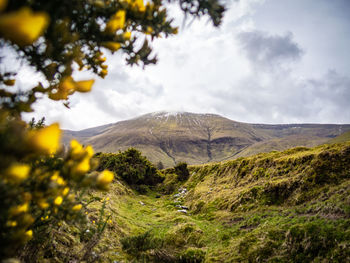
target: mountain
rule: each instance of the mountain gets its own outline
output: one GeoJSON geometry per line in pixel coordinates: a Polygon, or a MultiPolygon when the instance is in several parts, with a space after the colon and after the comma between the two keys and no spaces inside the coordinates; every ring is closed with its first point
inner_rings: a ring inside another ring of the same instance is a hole
{"type": "Polygon", "coordinates": [[[68,143],[70,139],[75,138],[85,144],[91,144],[96,151],[109,152],[116,152],[133,146],[138,149],[154,163],[162,162],[165,167],[169,167],[180,161],[185,161],[191,164],[200,164],[210,162],[216,162],[254,154],[276,150],[280,151],[291,147],[300,146],[312,147],[324,143],[346,131],[350,131],[350,125],[322,124],[286,124],[280,125],[252,124],[237,122],[215,114],[199,114],[184,112],[157,112],[144,115],[133,119],[79,131],[64,131],[64,144],[68,143]]]}

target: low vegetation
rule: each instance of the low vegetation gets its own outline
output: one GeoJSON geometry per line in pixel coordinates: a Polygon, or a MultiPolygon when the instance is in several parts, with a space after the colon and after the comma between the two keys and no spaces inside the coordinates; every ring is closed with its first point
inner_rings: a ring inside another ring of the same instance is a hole
{"type": "Polygon", "coordinates": [[[159,171],[148,161],[146,157],[142,156],[140,152],[133,148],[131,148],[123,152],[120,152],[117,154],[108,153],[110,154],[101,154],[96,155],[99,161],[99,165],[98,170],[102,170],[107,169],[114,172],[118,176],[127,183],[134,188],[140,190],[145,189],[146,186],[153,186],[163,181],[164,179],[159,171]]]}
{"type": "MultiPolygon", "coordinates": [[[[91,202],[86,208],[90,222],[97,222],[102,208],[105,219],[105,235],[101,236],[97,245],[91,249],[89,259],[102,262],[288,262],[348,262],[350,258],[350,202],[348,197],[350,193],[350,142],[311,148],[300,147],[281,152],[273,152],[221,163],[188,167],[189,177],[185,180],[179,180],[175,167],[164,170],[165,180],[143,194],[132,190],[125,180],[116,179],[108,193],[90,192],[89,197],[104,201],[91,202]]],[[[81,247],[82,238],[74,233],[73,228],[68,228],[59,248],[68,250],[68,246],[81,247]]]]}

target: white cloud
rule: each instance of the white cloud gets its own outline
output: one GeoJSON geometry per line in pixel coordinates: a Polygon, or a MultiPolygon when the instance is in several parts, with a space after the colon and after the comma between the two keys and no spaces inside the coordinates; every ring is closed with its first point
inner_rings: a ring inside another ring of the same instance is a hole
{"type": "MultiPolygon", "coordinates": [[[[307,12],[310,21],[284,20],[280,17],[290,15],[277,0],[244,0],[231,2],[222,26],[216,29],[204,19],[194,21],[191,25],[180,29],[179,35],[165,39],[159,39],[154,42],[154,50],[158,53],[159,63],[154,66],[148,66],[145,70],[135,67],[131,68],[124,65],[122,55],[108,56],[109,74],[105,80],[97,80],[92,92],[88,94],[76,94],[72,96],[70,111],[60,104],[45,100],[36,105],[35,117],[46,116],[47,122],[60,121],[63,128],[80,129],[100,125],[134,117],[141,114],[155,111],[170,110],[217,113],[236,120],[248,122],[287,123],[295,122],[350,123],[349,93],[350,82],[344,73],[349,65],[344,55],[341,57],[336,49],[328,50],[325,43],[319,44],[312,39],[324,39],[323,35],[330,34],[333,38],[331,47],[337,46],[335,37],[340,35],[330,31],[333,26],[324,31],[312,30],[308,24],[313,18],[317,20],[325,10],[313,3],[313,12],[307,12]],[[326,63],[314,71],[314,61],[322,61],[326,63]],[[338,60],[338,64],[328,58],[333,54],[338,60]],[[279,21],[273,20],[278,15],[279,21]]],[[[310,2],[287,0],[289,8],[304,17],[303,9],[308,10],[310,2]]],[[[183,18],[177,9],[172,9],[171,13],[176,17],[175,21],[181,25],[183,18]]],[[[345,28],[350,25],[350,21],[340,23],[335,16],[331,18],[332,23],[345,28]]],[[[349,35],[341,37],[341,47],[350,41],[349,35]]],[[[77,77],[90,78],[91,76],[80,73],[77,77]]],[[[33,114],[25,116],[28,120],[33,114]]]]}

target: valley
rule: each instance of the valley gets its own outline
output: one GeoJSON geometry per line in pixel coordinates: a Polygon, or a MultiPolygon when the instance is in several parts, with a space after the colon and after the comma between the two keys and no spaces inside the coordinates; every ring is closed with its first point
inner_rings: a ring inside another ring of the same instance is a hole
{"type": "MultiPolygon", "coordinates": [[[[245,158],[218,163],[193,166],[189,167],[190,177],[184,181],[179,181],[172,168],[164,170],[165,178],[164,182],[142,194],[133,190],[118,177],[108,192],[90,194],[106,200],[106,213],[111,215],[103,236],[98,245],[94,250],[95,259],[104,262],[348,262],[350,258],[350,201],[350,142],[340,144],[324,145],[313,148],[299,147],[280,152],[264,153],[245,158]]],[[[91,223],[98,219],[101,203],[90,203],[86,210],[91,223]]],[[[68,246],[79,249],[79,240],[71,233],[68,246]]],[[[60,243],[62,250],[66,249],[67,243],[60,243]]]]}

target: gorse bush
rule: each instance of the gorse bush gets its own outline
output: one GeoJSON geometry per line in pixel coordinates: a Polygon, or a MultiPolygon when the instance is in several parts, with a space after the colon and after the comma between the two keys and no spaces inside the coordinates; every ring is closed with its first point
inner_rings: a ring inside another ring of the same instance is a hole
{"type": "Polygon", "coordinates": [[[153,165],[152,163],[148,161],[146,157],[142,156],[140,152],[133,148],[131,148],[126,151],[115,154],[98,154],[100,164],[98,170],[109,169],[107,170],[113,171],[122,179],[130,185],[146,185],[153,186],[163,181],[163,177],[161,175],[153,165]]]}
{"type": "MultiPolygon", "coordinates": [[[[90,92],[95,80],[76,80],[73,74],[75,69],[84,70],[103,78],[108,74],[105,52],[124,52],[127,64],[148,65],[157,61],[149,44],[154,38],[176,34],[178,28],[173,26],[162,1],[152,0],[146,4],[141,0],[99,0],[85,1],[57,0],[22,0],[14,1],[0,0],[0,48],[2,52],[0,72],[0,260],[20,256],[25,260],[38,261],[37,253],[49,243],[56,244],[50,240],[61,227],[84,219],[82,211],[86,202],[84,201],[85,188],[106,190],[114,175],[111,171],[91,172],[97,165],[93,157],[93,150],[91,146],[84,147],[74,140],[70,144],[69,152],[64,153],[60,141],[61,133],[58,123],[45,127],[43,122],[26,124],[22,119],[22,113],[33,111],[32,106],[38,99],[46,96],[52,100],[63,101],[65,106],[69,107],[69,97],[76,92],[90,92]],[[18,64],[27,66],[41,74],[41,81],[23,91],[16,86],[17,71],[11,70],[11,65],[3,65],[5,60],[13,59],[15,55],[18,64]],[[28,257],[35,254],[35,258],[28,257]]],[[[196,17],[208,15],[216,26],[220,24],[224,10],[217,0],[205,0],[185,1],[179,0],[180,7],[185,14],[190,14],[196,17]]],[[[154,174],[154,168],[147,164],[144,171],[140,174],[127,167],[121,167],[123,176],[128,179],[127,173],[131,174],[132,182],[154,184],[160,179],[155,175],[151,177],[143,175],[154,174]]],[[[54,258],[55,262],[68,262],[61,254],[47,253],[44,258],[54,258]]],[[[91,249],[97,242],[93,242],[87,247],[91,249]]],[[[88,257],[83,256],[81,260],[89,261],[88,257]]],[[[97,232],[101,233],[102,226],[97,232]]]]}
{"type": "Polygon", "coordinates": [[[65,221],[72,221],[81,217],[80,211],[83,205],[80,201],[79,190],[88,187],[105,190],[114,177],[110,171],[87,173],[98,164],[92,160],[93,152],[92,146],[83,147],[77,141],[73,140],[69,151],[65,156],[61,151],[60,139],[61,133],[57,124],[33,130],[28,128],[25,123],[16,118],[11,118],[3,112],[0,117],[0,172],[1,176],[0,187],[0,227],[1,231],[0,250],[0,257],[13,256],[22,245],[31,240],[36,243],[41,234],[59,226],[65,221]]]}

